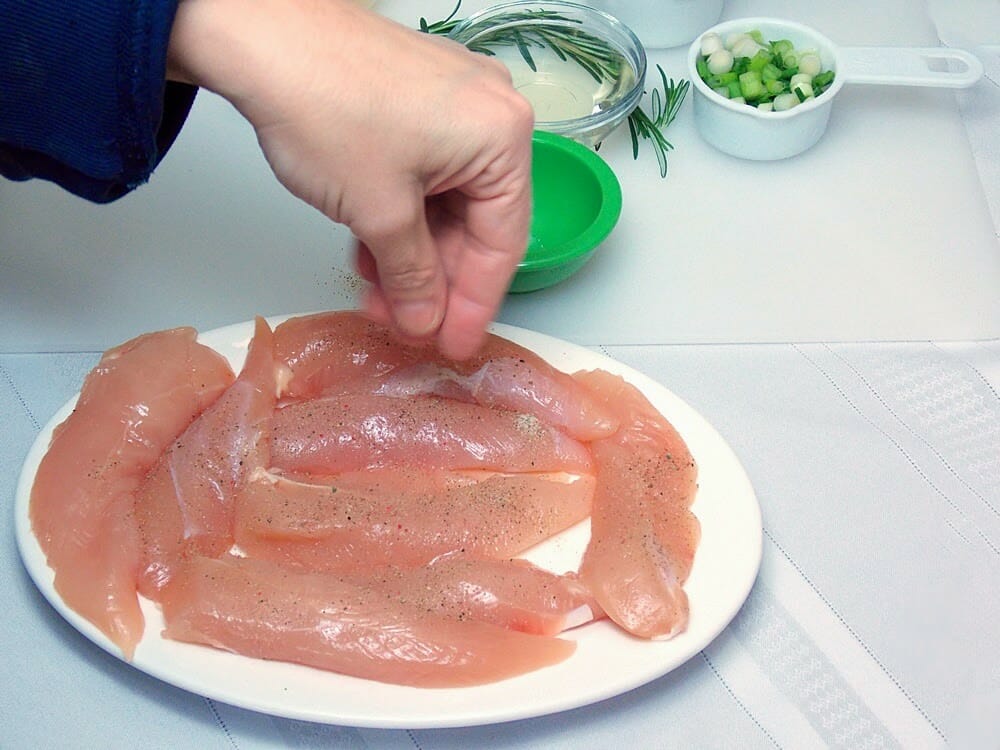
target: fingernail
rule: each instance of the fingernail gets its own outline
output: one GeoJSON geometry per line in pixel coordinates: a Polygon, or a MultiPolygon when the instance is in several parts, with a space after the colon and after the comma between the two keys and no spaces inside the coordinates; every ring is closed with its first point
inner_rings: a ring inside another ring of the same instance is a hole
{"type": "Polygon", "coordinates": [[[393,311],[397,327],[405,334],[418,337],[425,337],[436,332],[440,326],[443,315],[438,306],[429,301],[411,301],[398,304],[393,311]]]}

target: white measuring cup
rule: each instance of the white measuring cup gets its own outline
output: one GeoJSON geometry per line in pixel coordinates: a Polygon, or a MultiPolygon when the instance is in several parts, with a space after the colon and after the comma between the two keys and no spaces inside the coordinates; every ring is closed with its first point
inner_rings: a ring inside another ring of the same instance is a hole
{"type": "Polygon", "coordinates": [[[803,24],[774,18],[750,17],[723,22],[708,29],[691,44],[687,57],[689,77],[692,85],[695,123],[702,138],[712,146],[730,155],[751,160],[776,160],[796,155],[813,146],[825,132],[836,95],[846,83],[964,88],[975,84],[983,74],[982,63],[966,51],[942,47],[919,48],[905,47],[838,47],[824,35],[803,24]],[[823,69],[835,71],[834,82],[820,96],[781,112],[763,112],[752,106],[731,101],[713,92],[700,77],[696,67],[702,35],[713,32],[723,37],[758,29],[766,40],[789,39],[797,50],[818,51],[823,69]]]}

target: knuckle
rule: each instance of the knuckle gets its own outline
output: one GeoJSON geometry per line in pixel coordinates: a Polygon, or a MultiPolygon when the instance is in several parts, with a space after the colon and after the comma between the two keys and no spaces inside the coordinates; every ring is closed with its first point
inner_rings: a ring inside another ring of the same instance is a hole
{"type": "Polygon", "coordinates": [[[422,295],[435,283],[437,270],[434,266],[415,263],[385,269],[381,276],[382,287],[390,296],[398,299],[422,295]]]}
{"type": "Polygon", "coordinates": [[[506,65],[492,57],[477,54],[480,75],[473,76],[465,81],[467,92],[462,92],[463,96],[454,98],[458,101],[468,101],[467,96],[479,101],[484,105],[476,110],[488,114],[493,125],[507,131],[515,131],[519,134],[534,128],[534,111],[529,101],[514,88],[511,74],[506,65]]]}
{"type": "Polygon", "coordinates": [[[400,200],[385,201],[383,205],[376,210],[368,209],[363,215],[363,220],[359,222],[356,230],[362,239],[369,240],[378,245],[392,242],[398,238],[415,232],[422,220],[422,212],[419,206],[413,205],[409,202],[400,200]]]}
{"type": "Polygon", "coordinates": [[[512,84],[513,80],[512,75],[508,67],[494,57],[491,56],[481,55],[482,61],[485,67],[490,71],[492,75],[497,76],[505,83],[512,84]]]}
{"type": "Polygon", "coordinates": [[[509,110],[511,119],[511,128],[521,135],[526,133],[529,135],[533,131],[535,122],[535,116],[533,108],[529,101],[520,93],[514,92],[509,110]]]}

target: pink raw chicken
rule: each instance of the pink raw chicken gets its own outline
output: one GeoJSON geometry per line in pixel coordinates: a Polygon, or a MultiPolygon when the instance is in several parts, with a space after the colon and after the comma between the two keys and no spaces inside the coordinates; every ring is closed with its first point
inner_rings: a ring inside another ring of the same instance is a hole
{"type": "Polygon", "coordinates": [[[74,412],[54,432],[52,442],[38,469],[31,495],[30,514],[33,531],[55,574],[55,588],[65,604],[94,624],[130,659],[145,626],[136,595],[138,545],[131,507],[131,495],[164,449],[183,429],[232,382],[233,374],[224,358],[196,341],[197,332],[189,327],[142,335],[108,351],[85,380],[74,412]]]}
{"type": "Polygon", "coordinates": [[[686,628],[689,614],[687,595],[682,587],[689,574],[700,536],[700,524],[690,509],[697,490],[697,467],[683,439],[637,388],[615,375],[600,370],[575,374],[578,380],[618,410],[623,425],[614,436],[593,442],[597,481],[591,520],[591,538],[580,568],[580,576],[612,620],[629,632],[642,637],[660,639],[672,637],[686,628]]]}
{"type": "Polygon", "coordinates": [[[155,601],[181,557],[192,554],[219,555],[229,550],[233,542],[234,499],[253,470],[266,466],[268,461],[266,426],[275,406],[277,368],[273,355],[272,333],[264,319],[258,318],[244,366],[238,378],[213,405],[206,410],[169,446],[136,495],[135,512],[142,543],[139,591],[155,601]]]}
{"type": "Polygon", "coordinates": [[[523,559],[475,559],[458,555],[444,555],[426,565],[410,568],[389,567],[361,574],[349,579],[389,597],[451,619],[484,621],[510,629],[541,635],[557,635],[563,631],[603,617],[600,606],[574,574],[559,575],[540,568],[523,559]]]}
{"type": "Polygon", "coordinates": [[[386,328],[372,322],[353,310],[292,318],[275,328],[277,357],[290,367],[291,378],[286,386],[287,394],[295,400],[370,388],[387,395],[406,396],[435,394],[529,414],[564,429],[569,435],[584,441],[609,435],[618,425],[613,414],[589,396],[569,375],[554,368],[535,353],[504,338],[490,334],[481,352],[467,361],[446,360],[434,349],[405,346],[396,340],[386,328]]]}
{"type": "Polygon", "coordinates": [[[637,389],[607,371],[563,374],[511,342],[493,336],[480,356],[465,364],[443,360],[433,351],[404,346],[356,313],[332,313],[289,320],[274,332],[259,317],[245,365],[237,381],[221,356],[195,343],[193,328],[146,335],[110,351],[84,384],[77,411],[57,430],[36,478],[31,504],[32,526],[56,574],[56,588],[68,605],[96,624],[130,657],[144,627],[135,589],[162,604],[168,637],[378,680],[426,688],[489,683],[557,663],[572,654],[574,644],[550,636],[606,614],[629,633],[648,638],[671,638],[687,626],[688,604],[684,588],[701,530],[690,508],[697,490],[695,464],[682,438],[637,389]],[[592,534],[578,574],[554,575],[512,557],[589,515],[592,534]]]}
{"type": "Polygon", "coordinates": [[[232,557],[213,559],[198,557],[185,560],[162,593],[166,638],[204,644],[257,658],[294,662],[371,680],[422,687],[460,687],[494,682],[560,662],[574,653],[574,642],[510,630],[486,622],[452,619],[398,600],[374,589],[328,575],[290,572],[272,563],[232,557]]]}
{"type": "Polygon", "coordinates": [[[237,497],[236,542],[249,556],[273,560],[307,570],[349,571],[366,570],[379,565],[415,566],[429,561],[442,554],[457,551],[471,556],[494,558],[512,557],[588,516],[595,483],[592,476],[552,477],[541,475],[476,474],[471,476],[408,467],[367,471],[333,477],[310,477],[302,482],[258,470],[237,497]]]}
{"type": "Polygon", "coordinates": [[[407,465],[444,469],[484,469],[507,472],[554,472],[589,473],[592,459],[586,446],[533,416],[434,396],[397,398],[367,393],[353,394],[288,404],[276,412],[272,426],[272,467],[298,473],[334,474],[367,468],[407,465]]]}

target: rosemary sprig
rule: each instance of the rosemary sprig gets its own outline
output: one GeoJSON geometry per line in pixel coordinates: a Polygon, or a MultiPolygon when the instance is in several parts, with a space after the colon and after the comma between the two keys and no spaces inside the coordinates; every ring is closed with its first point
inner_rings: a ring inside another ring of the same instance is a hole
{"type": "MultiPolygon", "coordinates": [[[[526,28],[503,28],[505,24],[527,20],[557,20],[562,22],[581,23],[578,19],[570,19],[554,11],[530,10],[505,14],[495,17],[498,28],[493,34],[481,38],[466,46],[473,51],[492,56],[496,47],[516,47],[531,71],[537,70],[531,49],[548,48],[563,60],[572,59],[599,83],[619,75],[622,58],[606,43],[583,30],[549,27],[543,24],[526,28]]],[[[628,120],[634,158],[638,159],[640,139],[649,141],[656,157],[662,179],[667,176],[667,152],[674,148],[662,133],[674,119],[687,93],[689,82],[685,80],[675,83],[673,79],[668,80],[661,67],[657,65],[664,92],[654,87],[650,95],[651,117],[639,105],[628,115],[628,120]]],[[[457,0],[456,6],[445,19],[430,24],[422,16],[419,20],[420,31],[430,34],[448,35],[465,20],[456,16],[463,0],[457,0]]]]}
{"type": "Polygon", "coordinates": [[[429,24],[423,16],[419,20],[419,30],[425,33],[440,35],[447,35],[464,20],[456,18],[457,13],[460,8],[462,0],[457,0],[457,4],[448,16],[443,20],[429,24]]]}
{"type": "MultiPolygon", "coordinates": [[[[492,34],[482,35],[466,46],[472,51],[491,56],[495,55],[495,49],[499,47],[516,47],[531,71],[538,71],[530,49],[549,48],[562,60],[573,59],[599,83],[619,74],[621,60],[614,50],[597,38],[581,30],[548,26],[543,22],[551,20],[566,23],[581,24],[582,20],[569,18],[555,11],[540,9],[496,15],[493,20],[499,28],[492,34]],[[538,25],[503,27],[525,21],[538,21],[538,25]]],[[[465,19],[455,18],[462,2],[459,1],[446,19],[429,24],[424,17],[420,18],[420,30],[426,33],[444,35],[450,34],[465,19]]]]}
{"type": "Polygon", "coordinates": [[[628,120],[634,159],[638,158],[640,137],[650,141],[659,165],[661,178],[666,178],[668,169],[667,160],[667,152],[673,149],[673,145],[663,136],[663,131],[673,122],[684,100],[690,84],[687,80],[675,82],[672,78],[668,80],[662,68],[656,65],[663,87],[663,95],[655,86],[650,96],[651,116],[647,115],[640,107],[636,107],[629,116],[628,120]]]}

